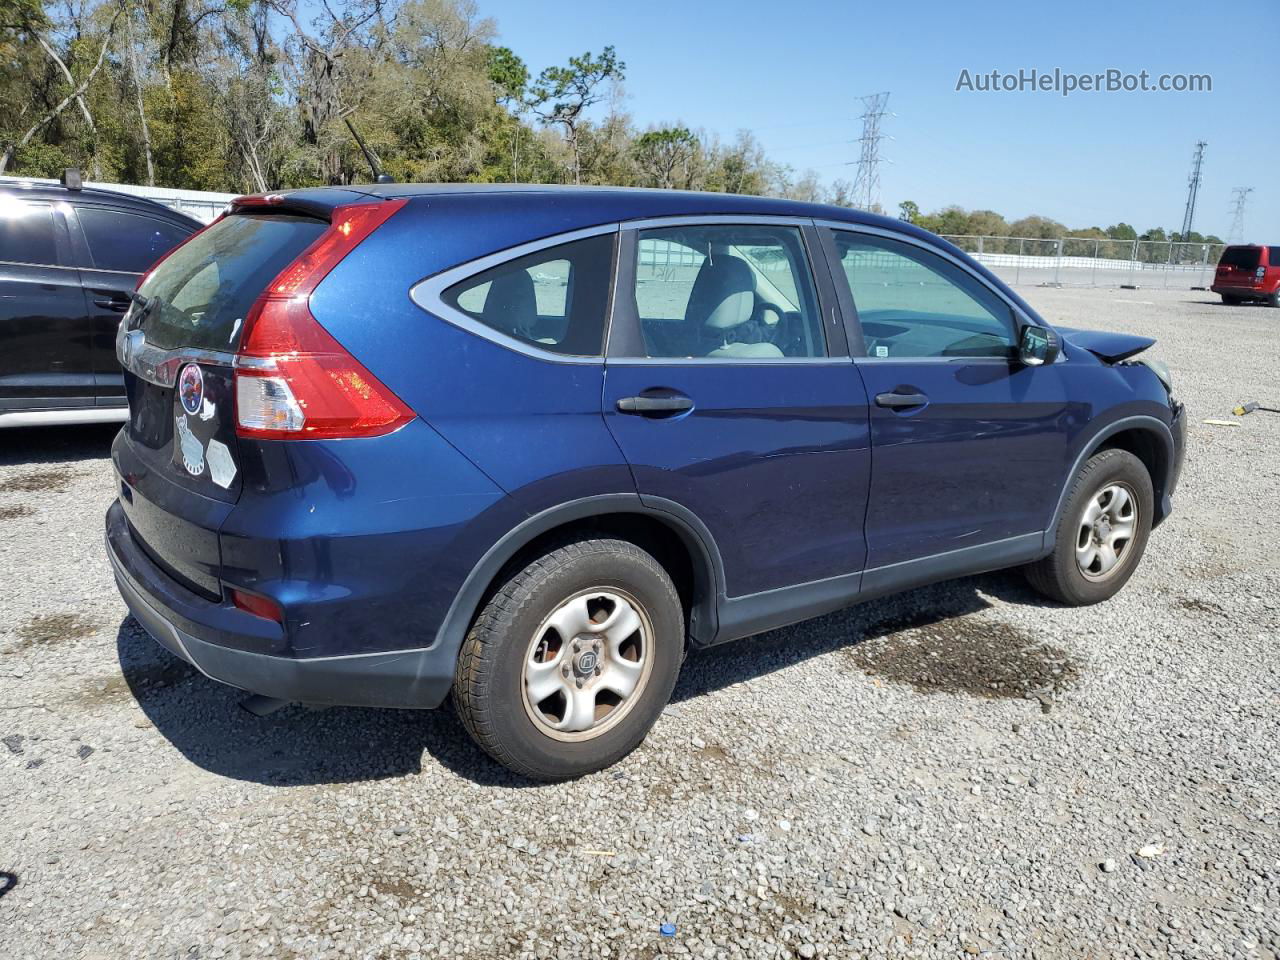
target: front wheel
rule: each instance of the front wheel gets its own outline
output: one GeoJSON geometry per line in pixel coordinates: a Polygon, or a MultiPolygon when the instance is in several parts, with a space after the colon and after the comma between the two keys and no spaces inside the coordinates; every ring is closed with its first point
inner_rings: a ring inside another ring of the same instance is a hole
{"type": "Polygon", "coordinates": [[[1052,554],[1024,568],[1029,582],[1039,593],[1065,604],[1075,606],[1097,603],[1113,597],[1132,575],[1144,551],[1153,520],[1154,496],[1151,478],[1143,462],[1127,451],[1112,448],[1092,456],[1076,477],[1059,520],[1052,554]]]}
{"type": "Polygon", "coordinates": [[[461,649],[452,694],[463,725],[482,748],[502,764],[525,777],[549,781],[571,779],[609,766],[639,745],[669,699],[683,658],[684,618],[679,596],[666,571],[652,556],[629,541],[590,539],[565,543],[508,575],[478,616],[461,649]]]}

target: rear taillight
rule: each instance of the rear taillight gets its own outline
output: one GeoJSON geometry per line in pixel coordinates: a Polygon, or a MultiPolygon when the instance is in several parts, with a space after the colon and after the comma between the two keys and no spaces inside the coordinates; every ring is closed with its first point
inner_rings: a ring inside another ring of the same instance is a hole
{"type": "Polygon", "coordinates": [[[237,434],[257,439],[332,439],[379,436],[392,432],[415,417],[411,410],[334,339],[311,314],[308,301],[315,287],[347,254],[406,203],[404,199],[337,207],[330,228],[276,277],[250,309],[236,363],[237,434]]]}

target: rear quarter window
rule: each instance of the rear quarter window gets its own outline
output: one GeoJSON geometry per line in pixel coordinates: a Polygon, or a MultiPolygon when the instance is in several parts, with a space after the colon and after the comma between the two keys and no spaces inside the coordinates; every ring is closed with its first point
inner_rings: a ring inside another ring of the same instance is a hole
{"type": "Polygon", "coordinates": [[[600,356],[603,350],[615,236],[603,234],[557,245],[499,264],[448,288],[441,296],[445,304],[465,314],[468,318],[505,336],[541,350],[573,356],[600,356]]]}
{"type": "Polygon", "coordinates": [[[256,298],[274,278],[324,232],[329,224],[309,217],[282,215],[234,215],[220,220],[176,250],[145,281],[139,291],[144,297],[155,298],[142,325],[147,342],[164,349],[187,347],[225,351],[237,349],[246,316],[256,298]]]}

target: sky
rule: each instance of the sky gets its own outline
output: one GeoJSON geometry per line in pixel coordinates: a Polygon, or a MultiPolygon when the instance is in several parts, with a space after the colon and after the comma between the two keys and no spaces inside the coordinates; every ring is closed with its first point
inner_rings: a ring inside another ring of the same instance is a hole
{"type": "Polygon", "coordinates": [[[1076,228],[1126,222],[1139,229],[1180,230],[1196,140],[1207,140],[1194,230],[1226,236],[1231,226],[1232,187],[1252,186],[1245,213],[1245,241],[1276,243],[1280,233],[1280,1],[1234,0],[1223,6],[1181,0],[1048,3],[869,2],[792,0],[650,0],[644,4],[586,0],[478,0],[481,14],[495,19],[501,43],[516,50],[533,72],[611,43],[626,64],[624,108],[640,127],[677,123],[731,140],[739,128],[753,131],[774,160],[817,173],[824,181],[855,178],[862,95],[891,91],[881,146],[881,202],[890,211],[909,198],[927,212],[949,205],[997,211],[1010,220],[1039,213],[1076,228]],[[972,76],[1033,70],[1089,74],[1114,69],[1126,74],[1209,74],[1212,92],[957,92],[962,69],[972,76]]]}

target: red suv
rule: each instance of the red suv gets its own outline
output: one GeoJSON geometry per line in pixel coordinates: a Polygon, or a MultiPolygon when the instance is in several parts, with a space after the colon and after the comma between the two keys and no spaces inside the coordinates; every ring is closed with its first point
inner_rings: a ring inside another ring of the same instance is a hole
{"type": "Polygon", "coordinates": [[[1274,306],[1280,306],[1280,246],[1234,245],[1225,248],[1216,270],[1212,291],[1220,294],[1225,304],[1235,304],[1249,300],[1263,300],[1274,306]]]}

